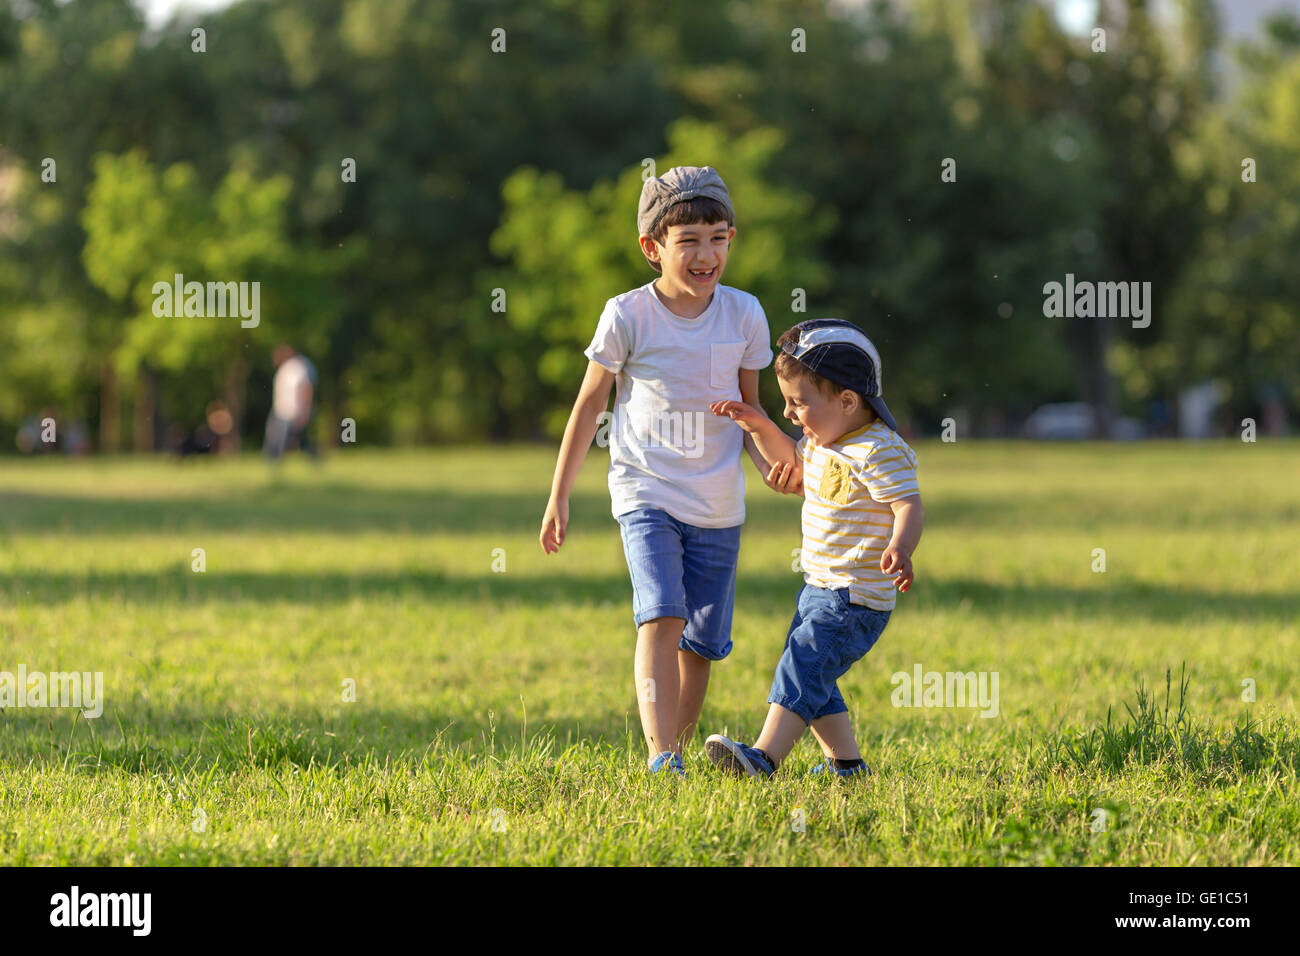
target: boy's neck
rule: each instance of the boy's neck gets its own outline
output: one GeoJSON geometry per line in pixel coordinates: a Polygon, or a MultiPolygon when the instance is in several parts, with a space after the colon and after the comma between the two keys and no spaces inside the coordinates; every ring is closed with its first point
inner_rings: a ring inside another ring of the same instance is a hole
{"type": "Polygon", "coordinates": [[[697,318],[707,310],[711,303],[716,290],[701,304],[698,298],[688,295],[683,295],[673,298],[667,295],[660,283],[665,282],[662,275],[652,283],[654,290],[667,309],[677,316],[690,319],[697,318]]]}
{"type": "Polygon", "coordinates": [[[852,424],[840,435],[828,444],[835,444],[864,430],[874,424],[879,418],[873,411],[865,414],[856,424],[852,424]]]}

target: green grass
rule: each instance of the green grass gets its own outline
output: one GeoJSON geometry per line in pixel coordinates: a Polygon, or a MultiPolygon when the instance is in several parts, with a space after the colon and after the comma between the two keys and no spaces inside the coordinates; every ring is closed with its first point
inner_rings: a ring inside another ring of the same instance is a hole
{"type": "MultiPolygon", "coordinates": [[[[67,708],[0,712],[0,864],[1213,864],[1300,864],[1296,663],[1300,658],[1300,442],[1053,446],[965,442],[918,445],[927,522],[914,589],[904,597],[879,644],[841,683],[874,777],[859,786],[806,780],[800,773],[819,758],[805,738],[776,782],[730,781],[711,773],[698,739],[687,755],[688,782],[646,777],[632,672],[631,592],[598,452],[590,457],[573,496],[570,535],[560,555],[542,556],[536,538],[554,461],[551,447],[339,453],[318,471],[294,461],[274,480],[260,461],[0,461],[0,671],[103,671],[105,715],[89,722],[67,708]],[[1000,714],[987,719],[971,708],[894,708],[891,674],[924,670],[999,672],[1000,714]],[[191,571],[192,549],[205,549],[206,572],[191,571]],[[1093,573],[1093,549],[1106,549],[1106,573],[1093,573]],[[1255,680],[1257,701],[1242,702],[1245,678],[1255,680]],[[356,702],[342,701],[344,680],[355,680],[356,702]],[[504,549],[506,572],[493,572],[494,549],[504,549]]],[[[798,500],[769,493],[751,475],[730,659],[715,667],[700,731],[754,737],[797,594],[798,500]]]]}

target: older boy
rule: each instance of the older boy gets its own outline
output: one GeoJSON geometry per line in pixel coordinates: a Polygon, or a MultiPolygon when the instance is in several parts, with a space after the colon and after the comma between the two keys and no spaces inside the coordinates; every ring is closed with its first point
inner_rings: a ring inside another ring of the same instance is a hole
{"type": "Polygon", "coordinates": [[[850,776],[869,772],[863,762],[837,680],[879,640],[895,604],[894,587],[906,592],[914,580],[911,557],[921,537],[923,514],[915,472],[916,454],[897,433],[897,426],[881,396],[881,364],[877,348],[857,326],[839,319],[815,319],[800,323],[780,336],[776,371],[788,418],[803,429],[804,436],[796,445],[774,422],[740,402],[722,401],[711,406],[715,414],[728,416],[754,437],[760,453],[771,462],[785,460],[793,448],[799,463],[783,467],[775,487],[804,494],[801,559],[805,580],[768,699],[771,705],[761,734],[752,747],[717,734],[705,743],[707,757],[719,768],[738,775],[771,777],[807,727],[811,728],[827,759],[811,772],[850,776]]]}
{"type": "Polygon", "coordinates": [[[564,434],[539,539],[545,553],[557,552],[565,539],[571,487],[604,412],[611,386],[617,381],[608,478],[613,514],[620,526],[633,589],[633,612],[637,633],[634,672],[650,772],[685,776],[681,755],[683,743],[694,734],[709,679],[711,662],[725,658],[732,648],[730,633],[745,487],[740,458],[742,443],[766,478],[774,467],[760,459],[751,439],[709,413],[714,401],[736,399],[758,406],[758,372],[773,359],[765,314],[754,295],[720,284],[734,230],[734,214],[724,182],[711,167],[675,167],[645,182],[638,211],[639,244],[647,262],[660,276],[643,286],[608,300],[588,350],[589,365],[564,434]]]}

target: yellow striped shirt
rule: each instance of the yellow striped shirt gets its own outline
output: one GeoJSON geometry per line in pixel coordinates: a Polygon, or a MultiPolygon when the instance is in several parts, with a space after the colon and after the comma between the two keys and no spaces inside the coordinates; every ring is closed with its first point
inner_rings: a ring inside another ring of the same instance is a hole
{"type": "Polygon", "coordinates": [[[849,588],[851,603],[891,611],[897,599],[891,576],[880,571],[880,559],[892,535],[894,516],[889,503],[920,492],[915,472],[917,461],[915,451],[895,432],[878,419],[871,424],[848,434],[826,447],[811,443],[806,436],[796,444],[803,468],[804,502],[802,512],[803,539],[800,557],[806,583],[829,589],[849,588]]]}

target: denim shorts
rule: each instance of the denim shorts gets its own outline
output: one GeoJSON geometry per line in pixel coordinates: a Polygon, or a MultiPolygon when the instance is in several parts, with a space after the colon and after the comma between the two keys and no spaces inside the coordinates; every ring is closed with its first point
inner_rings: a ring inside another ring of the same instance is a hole
{"type": "Polygon", "coordinates": [[[678,646],[708,660],[721,660],[733,649],[730,636],[741,525],[727,528],[702,528],[679,521],[662,509],[641,509],[617,516],[633,588],[634,621],[637,627],[650,620],[668,616],[684,618],[686,623],[678,646]]]}
{"type": "Polygon", "coordinates": [[[797,714],[809,723],[818,718],[847,711],[836,681],[878,641],[892,613],[850,603],[849,588],[831,590],[805,584],[798,596],[797,609],[787,636],[784,651],[777,666],[768,700],[797,714]]]}

